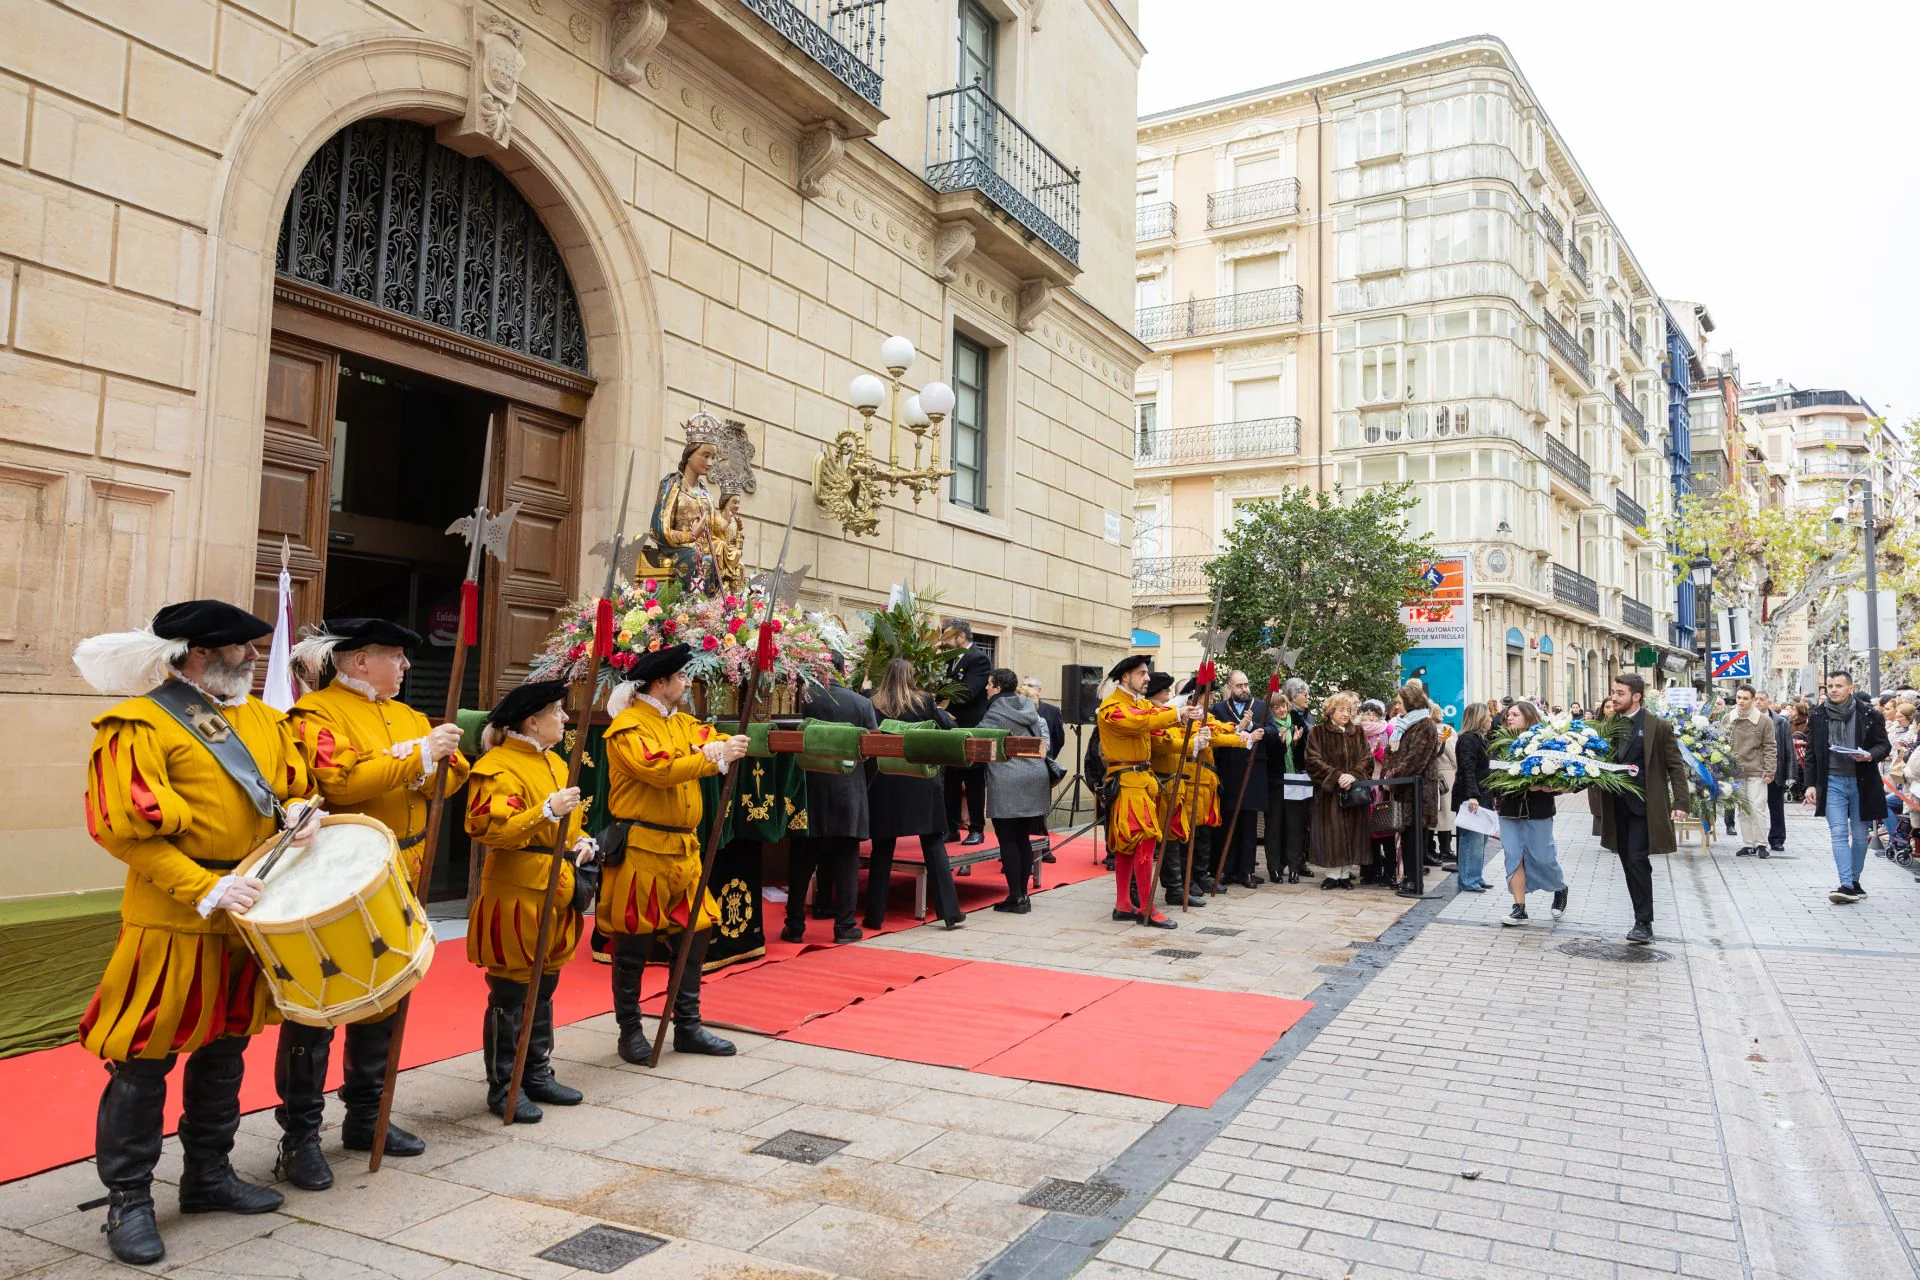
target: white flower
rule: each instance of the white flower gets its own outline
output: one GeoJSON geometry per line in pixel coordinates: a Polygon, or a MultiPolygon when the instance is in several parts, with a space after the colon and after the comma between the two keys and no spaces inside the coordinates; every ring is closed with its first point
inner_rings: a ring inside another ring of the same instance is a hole
{"type": "Polygon", "coordinates": [[[1698,729],[1705,729],[1710,727],[1710,722],[1706,716],[1695,712],[1690,721],[1692,727],[1698,729]]]}
{"type": "Polygon", "coordinates": [[[1560,767],[1558,763],[1551,761],[1546,761],[1541,766],[1541,773],[1551,775],[1557,773],[1560,767]]]}

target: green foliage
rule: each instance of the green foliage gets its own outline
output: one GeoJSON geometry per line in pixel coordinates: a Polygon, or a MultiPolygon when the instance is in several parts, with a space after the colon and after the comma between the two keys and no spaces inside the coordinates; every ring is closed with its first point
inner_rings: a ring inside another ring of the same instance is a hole
{"type": "Polygon", "coordinates": [[[912,664],[921,689],[938,699],[946,699],[964,691],[964,685],[947,678],[948,664],[965,650],[940,647],[938,626],[928,605],[938,603],[938,593],[931,590],[915,595],[910,587],[903,589],[900,600],[891,607],[868,614],[869,632],[865,645],[864,676],[868,686],[877,688],[888,665],[896,658],[904,658],[912,664]]]}
{"type": "Polygon", "coordinates": [[[1230,633],[1224,663],[1243,669],[1260,685],[1277,666],[1264,649],[1300,649],[1300,661],[1288,675],[1299,675],[1320,691],[1352,689],[1366,696],[1388,697],[1398,683],[1398,659],[1408,643],[1399,608],[1426,593],[1418,573],[1435,554],[1428,538],[1409,534],[1406,515],[1417,502],[1404,483],[1355,493],[1291,488],[1279,498],[1245,506],[1223,552],[1209,564],[1209,574],[1220,601],[1220,625],[1230,633]]]}

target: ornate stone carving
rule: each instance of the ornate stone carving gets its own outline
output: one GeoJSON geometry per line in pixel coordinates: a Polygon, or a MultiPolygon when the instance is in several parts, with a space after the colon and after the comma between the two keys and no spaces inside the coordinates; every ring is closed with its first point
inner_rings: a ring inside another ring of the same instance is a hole
{"type": "Polygon", "coordinates": [[[664,67],[656,84],[652,73],[654,68],[646,63],[647,56],[659,46],[667,31],[670,0],[625,0],[614,7],[610,21],[609,74],[622,85],[635,86],[644,78],[657,89],[665,85],[664,67]]]}
{"type": "Polygon", "coordinates": [[[519,75],[525,66],[524,39],[522,28],[498,14],[480,12],[472,9],[473,57],[470,71],[468,105],[461,121],[441,127],[440,141],[466,154],[475,155],[509,149],[519,75]]]}
{"type": "Polygon", "coordinates": [[[1219,246],[1220,257],[1224,260],[1284,251],[1291,248],[1293,234],[1291,229],[1225,241],[1219,246]]]}
{"type": "Polygon", "coordinates": [[[1031,279],[1020,282],[1018,297],[1018,309],[1016,315],[1016,327],[1023,333],[1030,330],[1051,301],[1053,294],[1053,284],[1043,279],[1031,279]]]}
{"type": "Polygon", "coordinates": [[[834,121],[823,121],[806,130],[801,137],[796,188],[805,198],[818,198],[824,194],[824,180],[840,163],[845,156],[846,142],[844,129],[834,121]]]}
{"type": "Polygon", "coordinates": [[[973,252],[976,244],[975,233],[969,225],[963,222],[940,224],[935,236],[932,274],[937,281],[947,282],[954,278],[958,264],[973,252]]]}
{"type": "Polygon", "coordinates": [[[756,492],[757,483],[753,467],[756,450],[747,433],[745,423],[733,419],[722,420],[702,408],[684,424],[683,431],[687,442],[712,444],[717,455],[707,477],[709,486],[717,493],[734,492],[750,495],[756,492]]]}

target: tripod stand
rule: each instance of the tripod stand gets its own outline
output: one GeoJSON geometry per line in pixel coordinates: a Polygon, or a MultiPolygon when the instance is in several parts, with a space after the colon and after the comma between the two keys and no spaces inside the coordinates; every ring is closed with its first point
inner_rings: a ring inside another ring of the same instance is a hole
{"type": "Polygon", "coordinates": [[[1052,806],[1056,810],[1064,804],[1068,807],[1068,825],[1073,826],[1077,822],[1082,788],[1088,792],[1087,803],[1090,811],[1097,813],[1098,805],[1091,786],[1084,776],[1085,755],[1083,741],[1084,724],[1075,722],[1071,727],[1074,735],[1075,755],[1075,770],[1068,782],[1064,797],[1057,797],[1052,806]]]}

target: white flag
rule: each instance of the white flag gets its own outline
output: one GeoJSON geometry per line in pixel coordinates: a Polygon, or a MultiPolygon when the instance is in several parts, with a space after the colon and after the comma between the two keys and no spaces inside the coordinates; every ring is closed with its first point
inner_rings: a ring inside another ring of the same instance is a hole
{"type": "Polygon", "coordinates": [[[278,602],[262,698],[267,704],[284,713],[292,707],[296,698],[296,690],[290,664],[291,634],[289,620],[291,585],[289,571],[283,567],[278,579],[278,602]]]}

